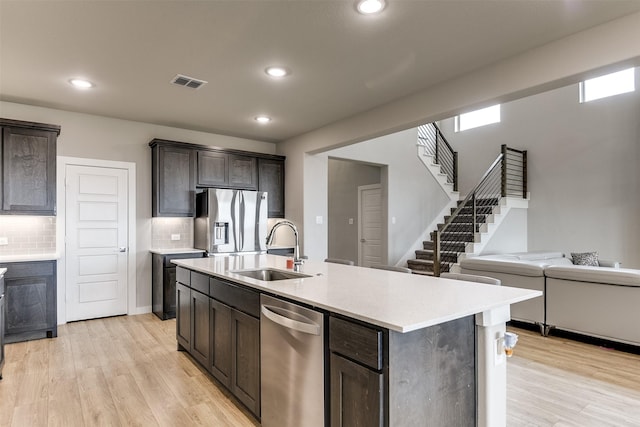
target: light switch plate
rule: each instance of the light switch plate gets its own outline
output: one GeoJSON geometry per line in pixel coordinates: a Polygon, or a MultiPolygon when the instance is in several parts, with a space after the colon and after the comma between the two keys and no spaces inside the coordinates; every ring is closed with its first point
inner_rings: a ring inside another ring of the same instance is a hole
{"type": "Polygon", "coordinates": [[[181,239],[180,234],[171,234],[171,240],[173,241],[177,241],[181,239]]]}
{"type": "Polygon", "coordinates": [[[0,237],[0,245],[8,245],[8,238],[6,237],[0,237]]]}
{"type": "Polygon", "coordinates": [[[321,216],[316,216],[316,224],[320,225],[323,224],[323,217],[321,216]]]}

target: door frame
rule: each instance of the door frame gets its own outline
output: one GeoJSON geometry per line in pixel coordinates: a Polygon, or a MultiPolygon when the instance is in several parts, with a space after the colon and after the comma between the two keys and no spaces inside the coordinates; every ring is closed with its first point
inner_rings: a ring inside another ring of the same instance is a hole
{"type": "Polygon", "coordinates": [[[384,188],[380,182],[379,184],[374,184],[358,186],[358,239],[357,243],[358,247],[358,265],[362,266],[362,247],[361,243],[362,235],[362,211],[361,207],[362,199],[362,192],[368,190],[379,189],[381,193],[381,205],[380,203],[382,225],[381,226],[381,258],[382,264],[386,264],[388,259],[388,239],[386,223],[387,213],[387,206],[384,188]]]}
{"type": "Polygon", "coordinates": [[[65,242],[66,230],[66,167],[70,165],[79,166],[114,168],[128,170],[128,219],[127,242],[128,249],[127,258],[127,315],[140,314],[149,311],[147,307],[136,308],[136,292],[137,288],[136,277],[136,255],[137,251],[136,244],[137,229],[136,218],[136,163],[128,162],[58,156],[56,165],[57,183],[57,206],[56,233],[57,251],[59,256],[57,264],[57,325],[66,324],[66,246],[65,242]]]}

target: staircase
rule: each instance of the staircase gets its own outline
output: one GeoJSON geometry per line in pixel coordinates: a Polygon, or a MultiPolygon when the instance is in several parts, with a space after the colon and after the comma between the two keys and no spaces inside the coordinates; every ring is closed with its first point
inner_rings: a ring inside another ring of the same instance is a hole
{"type": "Polygon", "coordinates": [[[487,235],[496,227],[489,227],[500,222],[510,207],[509,199],[516,198],[521,200],[527,198],[527,180],[526,151],[516,150],[503,145],[500,154],[486,172],[478,184],[465,199],[458,201],[457,204],[431,234],[431,241],[423,241],[423,249],[415,251],[416,259],[407,261],[408,267],[416,274],[439,276],[441,272],[451,271],[457,264],[459,257],[474,253],[479,250],[487,240],[487,235]]]}

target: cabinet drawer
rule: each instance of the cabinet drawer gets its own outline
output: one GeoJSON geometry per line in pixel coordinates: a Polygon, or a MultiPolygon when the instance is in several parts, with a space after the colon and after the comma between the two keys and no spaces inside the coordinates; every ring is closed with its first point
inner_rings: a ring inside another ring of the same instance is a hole
{"type": "Polygon", "coordinates": [[[382,370],[382,331],[334,317],[330,317],[329,330],[329,340],[330,350],[337,353],[359,362],[373,369],[382,370]]]}
{"type": "Polygon", "coordinates": [[[259,293],[257,292],[242,288],[231,283],[212,278],[211,277],[209,294],[214,298],[228,305],[246,313],[254,317],[259,318],[260,316],[260,300],[259,293]]]}
{"type": "Polygon", "coordinates": [[[210,294],[209,293],[209,276],[199,273],[191,271],[191,282],[190,287],[206,295],[210,294]]]}
{"type": "Polygon", "coordinates": [[[189,286],[190,286],[191,282],[190,277],[190,271],[186,269],[181,267],[177,267],[176,270],[176,281],[184,285],[189,286]]]}

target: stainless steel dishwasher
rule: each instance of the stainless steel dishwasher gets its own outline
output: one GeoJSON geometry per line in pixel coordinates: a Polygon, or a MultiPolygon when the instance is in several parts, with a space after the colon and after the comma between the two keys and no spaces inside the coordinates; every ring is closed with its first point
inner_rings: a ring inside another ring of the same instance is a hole
{"type": "Polygon", "coordinates": [[[325,371],[324,314],[298,305],[261,294],[261,423],[263,427],[325,427],[325,371]]]}

